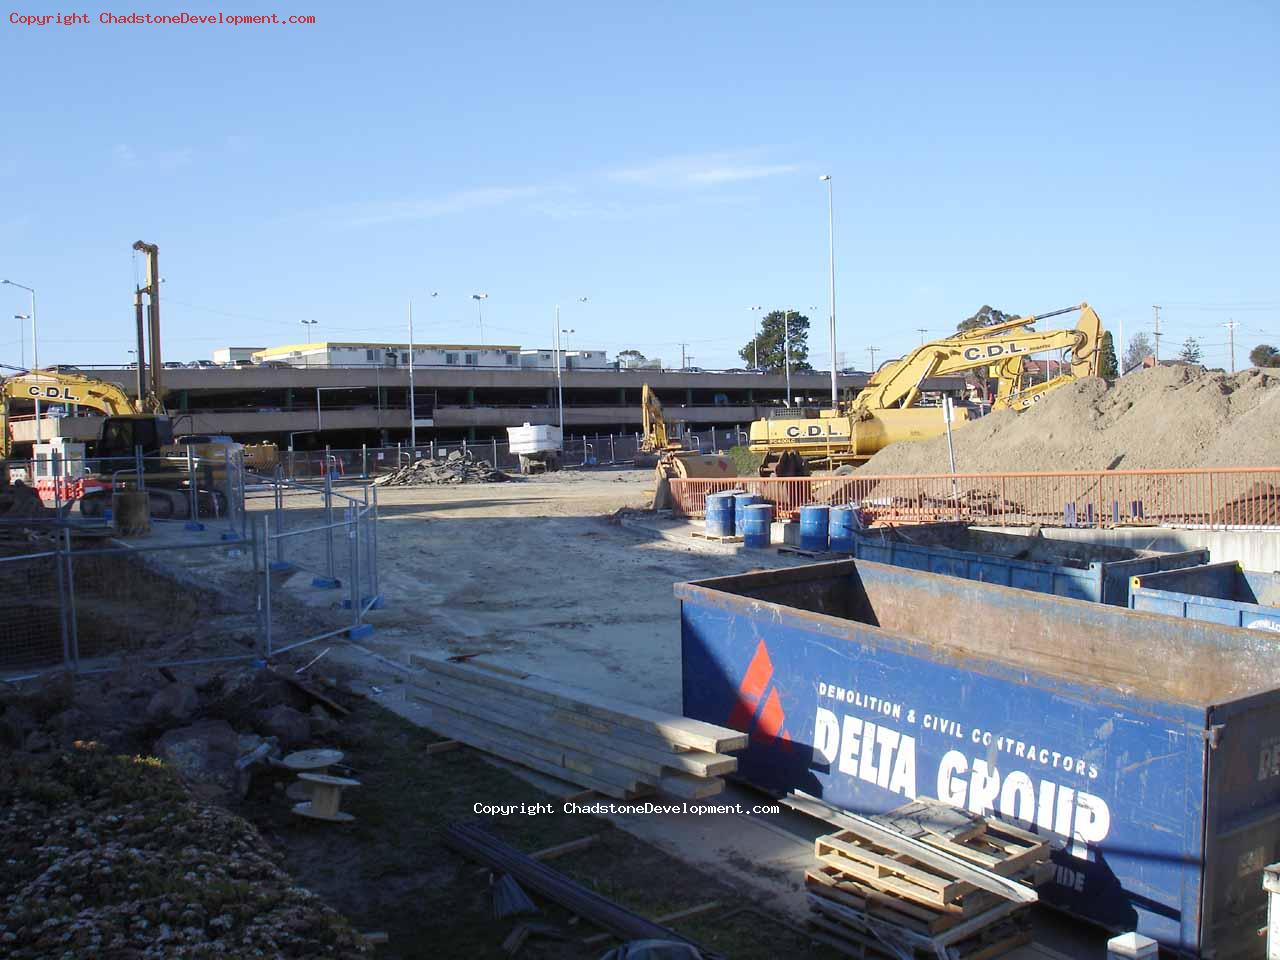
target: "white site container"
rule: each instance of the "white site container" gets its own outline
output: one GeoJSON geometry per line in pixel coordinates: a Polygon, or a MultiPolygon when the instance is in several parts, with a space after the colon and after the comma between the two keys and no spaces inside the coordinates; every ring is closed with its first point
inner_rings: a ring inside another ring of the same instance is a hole
{"type": "Polygon", "coordinates": [[[508,427],[509,451],[513,454],[526,456],[559,451],[562,446],[562,431],[559,427],[548,425],[531,425],[527,422],[519,427],[508,427]]]}

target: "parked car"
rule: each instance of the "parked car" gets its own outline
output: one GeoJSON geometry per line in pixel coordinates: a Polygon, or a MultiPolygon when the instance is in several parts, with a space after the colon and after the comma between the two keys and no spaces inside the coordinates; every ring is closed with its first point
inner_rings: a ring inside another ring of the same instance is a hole
{"type": "Polygon", "coordinates": [[[277,360],[266,360],[258,364],[258,366],[277,369],[282,368],[290,368],[290,364],[277,360]]]}
{"type": "Polygon", "coordinates": [[[205,369],[216,368],[220,365],[211,360],[197,360],[186,364],[190,368],[196,368],[205,369]]]}
{"type": "Polygon", "coordinates": [[[81,372],[81,368],[75,365],[67,364],[57,364],[48,368],[46,368],[56,372],[67,373],[76,373],[81,372]]]}
{"type": "Polygon", "coordinates": [[[167,361],[163,362],[163,369],[181,369],[185,367],[185,363],[178,361],[167,361]]]}

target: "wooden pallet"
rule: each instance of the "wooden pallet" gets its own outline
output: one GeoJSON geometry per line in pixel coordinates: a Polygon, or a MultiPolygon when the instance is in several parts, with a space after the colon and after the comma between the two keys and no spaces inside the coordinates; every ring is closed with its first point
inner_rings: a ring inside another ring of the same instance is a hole
{"type": "Polygon", "coordinates": [[[744,543],[744,537],[736,535],[724,536],[717,536],[695,531],[691,535],[695,538],[717,543],[725,544],[744,543]]]}
{"type": "Polygon", "coordinates": [[[537,677],[475,663],[461,664],[414,656],[410,661],[424,671],[410,680],[409,697],[431,708],[427,725],[446,737],[612,797],[628,800],[658,791],[686,799],[701,799],[723,791],[722,775],[736,771],[737,759],[719,751],[742,748],[747,737],[736,731],[619,702],[537,677]]]}
{"type": "Polygon", "coordinates": [[[866,958],[946,956],[966,960],[985,960],[1011,950],[1030,938],[1024,928],[1027,907],[1004,882],[987,883],[970,865],[1025,885],[1049,859],[1049,845],[1045,840],[1014,825],[973,815],[926,798],[866,820],[843,818],[839,832],[815,840],[816,865],[805,873],[813,921],[823,939],[849,955],[866,958]]]}

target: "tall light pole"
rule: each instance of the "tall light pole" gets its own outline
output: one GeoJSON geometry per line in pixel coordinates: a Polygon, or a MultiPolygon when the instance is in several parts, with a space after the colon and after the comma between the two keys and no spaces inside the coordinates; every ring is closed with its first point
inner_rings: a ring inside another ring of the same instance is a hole
{"type": "MultiPolygon", "coordinates": [[[[755,318],[753,325],[754,330],[753,345],[753,354],[754,358],[753,369],[760,372],[758,352],[760,335],[760,323],[759,318],[755,318]]],[[[763,311],[762,305],[753,305],[748,309],[755,314],[763,311]]]]}
{"type": "Polygon", "coordinates": [[[477,301],[479,320],[479,332],[480,344],[484,346],[483,317],[483,301],[489,298],[487,293],[477,293],[472,295],[472,299],[477,301]]]}
{"type": "MultiPolygon", "coordinates": [[[[34,288],[6,279],[1,283],[23,289],[29,293],[31,306],[29,317],[31,322],[33,349],[33,361],[30,369],[34,372],[39,369],[38,352],[38,343],[36,309],[36,297],[34,288]]],[[[35,441],[38,443],[42,441],[41,415],[41,405],[38,395],[35,399],[35,441]]]]}
{"type": "Polygon", "coordinates": [[[414,339],[412,305],[411,298],[408,302],[407,318],[408,322],[408,405],[410,424],[410,458],[411,462],[415,460],[416,444],[416,419],[414,389],[414,339]]]}
{"type": "Polygon", "coordinates": [[[790,358],[789,327],[789,314],[794,311],[788,309],[783,310],[784,328],[784,363],[786,383],[787,401],[787,405],[789,408],[792,404],[791,369],[790,358]]]}
{"type": "Polygon", "coordinates": [[[828,185],[829,229],[829,303],[830,307],[829,330],[831,365],[831,403],[833,411],[838,409],[838,393],[836,363],[836,312],[834,258],[833,184],[831,175],[823,175],[819,178],[828,185]]]}
{"type": "Polygon", "coordinates": [[[32,319],[30,314],[14,314],[14,318],[19,320],[20,350],[20,364],[24,369],[26,368],[25,359],[25,333],[23,329],[23,322],[32,319]]]}
{"type": "Polygon", "coordinates": [[[563,431],[564,423],[561,363],[561,340],[560,307],[556,304],[555,311],[555,321],[553,331],[553,340],[555,356],[555,368],[557,388],[557,399],[559,427],[562,435],[561,441],[563,445],[563,431]]]}

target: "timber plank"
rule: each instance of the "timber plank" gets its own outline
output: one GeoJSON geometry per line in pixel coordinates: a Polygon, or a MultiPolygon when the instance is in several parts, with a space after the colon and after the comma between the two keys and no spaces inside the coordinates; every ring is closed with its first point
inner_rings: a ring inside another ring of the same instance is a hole
{"type": "Polygon", "coordinates": [[[490,672],[469,664],[458,664],[410,653],[410,664],[429,671],[470,680],[498,689],[516,693],[526,698],[551,703],[569,710],[667,736],[682,745],[712,752],[740,750],[747,746],[747,735],[734,730],[632,704],[624,704],[596,693],[531,675],[519,679],[490,672]]]}
{"type": "Polygon", "coordinates": [[[410,684],[421,691],[436,691],[466,705],[468,712],[478,716],[494,715],[518,721],[520,729],[540,728],[556,732],[563,743],[564,737],[572,737],[575,744],[590,744],[607,749],[623,763],[622,757],[634,758],[643,763],[627,764],[642,772],[659,775],[664,768],[703,777],[720,776],[737,770],[737,758],[699,750],[675,752],[664,739],[655,737],[631,737],[610,722],[582,716],[545,704],[491,697],[487,689],[448,677],[430,675],[422,680],[412,679],[410,684]]]}

